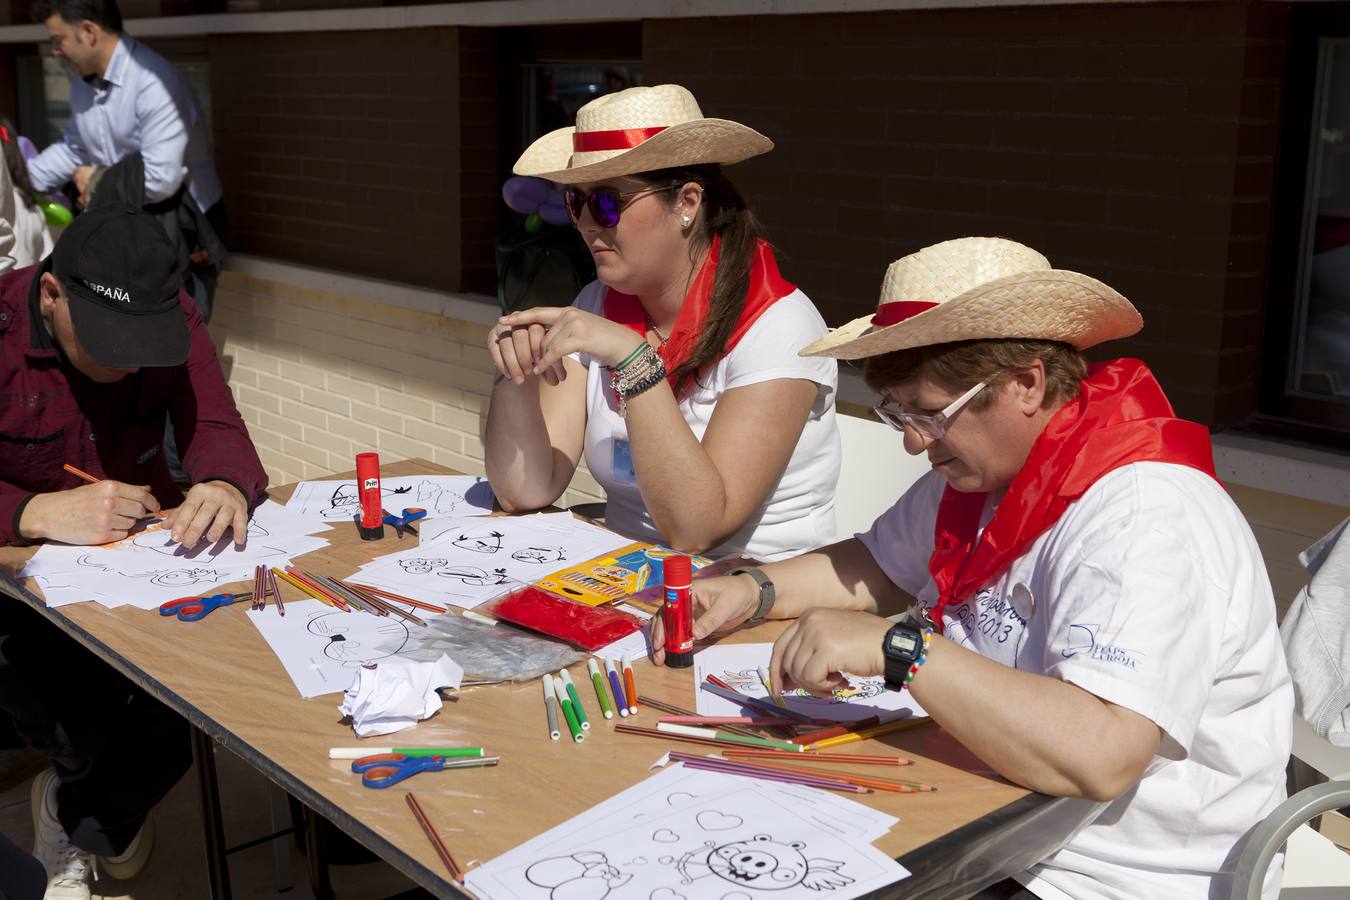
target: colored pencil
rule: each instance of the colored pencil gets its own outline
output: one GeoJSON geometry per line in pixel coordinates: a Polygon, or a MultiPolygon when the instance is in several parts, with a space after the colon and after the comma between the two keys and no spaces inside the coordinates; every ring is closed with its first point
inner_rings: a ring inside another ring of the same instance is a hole
{"type": "Polygon", "coordinates": [[[808,744],[817,741],[873,727],[880,724],[879,717],[874,715],[857,721],[798,735],[792,739],[794,743],[808,744]]]}
{"type": "Polygon", "coordinates": [[[400,754],[411,757],[425,757],[440,756],[448,759],[481,758],[485,756],[483,748],[479,747],[408,747],[404,748],[388,747],[331,747],[328,752],[329,759],[340,760],[357,759],[372,755],[391,754],[400,754]]]}
{"type": "Polygon", "coordinates": [[[270,568],[264,567],[264,573],[266,577],[275,602],[277,611],[279,615],[284,616],[284,604],[277,584],[274,570],[270,568]]]}
{"type": "Polygon", "coordinates": [[[351,607],[346,601],[336,594],[323,588],[312,580],[302,571],[292,566],[286,566],[283,570],[302,586],[312,596],[327,598],[331,603],[344,611],[350,611],[351,607]]]}
{"type": "Polygon", "coordinates": [[[714,676],[708,676],[706,681],[700,685],[700,689],[744,706],[748,706],[764,709],[776,716],[786,716],[802,722],[813,722],[812,717],[785,706],[780,707],[770,701],[744,694],[729,687],[724,687],[725,683],[718,680],[714,682],[714,676]]]}
{"type": "Polygon", "coordinates": [[[710,738],[694,737],[669,733],[650,728],[619,723],[613,727],[616,732],[671,741],[700,744],[720,748],[728,747],[728,742],[710,738]]]}
{"type": "Polygon", "coordinates": [[[787,707],[786,701],[779,695],[774,693],[772,687],[770,679],[765,667],[759,665],[757,672],[762,683],[771,700],[782,709],[787,707]]]}
{"type": "Polygon", "coordinates": [[[443,613],[448,612],[446,608],[393,593],[380,588],[353,582],[347,583],[367,592],[395,601],[404,603],[429,612],[443,613]]]}
{"type": "Polygon", "coordinates": [[[544,694],[547,723],[551,740],[560,740],[560,735],[557,708],[557,700],[554,689],[551,675],[545,674],[542,678],[543,690],[544,694]]]}
{"type": "Polygon", "coordinates": [[[561,669],[559,674],[568,696],[574,708],[578,723],[583,730],[589,730],[591,726],[570,673],[565,669],[561,669]]]}
{"type": "Polygon", "coordinates": [[[346,582],[339,579],[330,579],[330,580],[369,603],[417,624],[425,626],[426,622],[413,614],[399,608],[391,602],[384,600],[362,588],[356,586],[350,582],[346,582]]]}
{"type": "Polygon", "coordinates": [[[101,479],[97,478],[82,470],[70,464],[64,464],[63,469],[69,473],[73,474],[91,484],[97,484],[101,479]]]}
{"type": "Polygon", "coordinates": [[[723,751],[728,758],[838,763],[865,765],[904,766],[913,764],[910,760],[898,756],[837,754],[825,752],[806,751],[801,753],[784,752],[770,749],[728,748],[723,751]]]}
{"type": "Polygon", "coordinates": [[[442,861],[456,882],[462,882],[464,877],[463,872],[455,861],[437,833],[413,793],[409,792],[406,796],[406,802],[442,861]]]}
{"type": "Polygon", "coordinates": [[[695,716],[662,716],[657,719],[658,724],[663,723],[673,724],[715,726],[730,725],[747,725],[757,727],[764,727],[778,725],[794,725],[794,720],[782,718],[774,719],[761,719],[744,716],[695,716]]]}
{"type": "Polygon", "coordinates": [[[308,570],[302,570],[307,577],[335,595],[340,597],[359,610],[375,615],[387,616],[388,612],[375,604],[366,602],[363,598],[348,590],[333,579],[308,570]]]}
{"type": "Polygon", "coordinates": [[[630,655],[624,654],[622,660],[623,676],[627,699],[629,704],[629,714],[634,715],[638,714],[638,696],[635,681],[635,676],[630,655]]]}
{"type": "Polygon", "coordinates": [[[255,565],[254,580],[252,591],[252,599],[251,610],[260,610],[265,608],[266,597],[267,593],[267,582],[264,574],[265,568],[263,565],[255,565]]]}
{"type": "Polygon", "coordinates": [[[721,740],[737,743],[763,747],[771,747],[783,750],[792,750],[798,747],[789,742],[757,737],[748,737],[714,729],[680,725],[658,724],[656,730],[667,733],[721,740]]]}
{"type": "Polygon", "coordinates": [[[311,598],[316,599],[331,607],[338,608],[336,603],[326,595],[310,588],[288,573],[273,566],[274,573],[284,581],[299,590],[311,598]]]}
{"type": "Polygon", "coordinates": [[[574,742],[579,743],[584,741],[584,733],[581,728],[570,700],[560,679],[553,675],[553,684],[556,695],[561,706],[567,723],[574,742]]]}
{"type": "Polygon", "coordinates": [[[904,719],[821,741],[808,745],[808,749],[819,750],[889,734],[927,723],[932,720],[927,717],[915,719],[904,719]]]}
{"type": "Polygon", "coordinates": [[[606,659],[604,663],[606,673],[613,693],[615,704],[619,711],[621,718],[630,715],[628,702],[623,689],[622,683],[612,660],[606,659]]]}
{"type": "MultiPolygon", "coordinates": [[[[645,695],[640,695],[639,699],[642,704],[674,715],[687,716],[693,716],[698,715],[693,711],[658,700],[645,695]]],[[[723,725],[721,730],[746,736],[758,737],[755,733],[739,726],[723,725]]]]}
{"type": "Polygon", "coordinates": [[[704,770],[785,783],[795,784],[848,793],[875,793],[873,788],[827,777],[814,776],[809,773],[799,774],[784,772],[722,760],[716,758],[671,752],[670,757],[688,768],[704,770]]]}
{"type": "MultiPolygon", "coordinates": [[[[928,792],[914,782],[860,775],[829,769],[809,769],[790,765],[728,760],[734,764],[771,771],[810,776],[853,784],[882,791],[897,793],[909,793],[928,792]]],[[[682,754],[671,752],[671,758],[680,758],[682,754]]]]}
{"type": "Polygon", "coordinates": [[[588,658],[587,663],[588,672],[597,695],[597,699],[605,719],[610,719],[614,718],[614,712],[604,685],[604,680],[601,675],[599,667],[594,658],[588,658]]]}

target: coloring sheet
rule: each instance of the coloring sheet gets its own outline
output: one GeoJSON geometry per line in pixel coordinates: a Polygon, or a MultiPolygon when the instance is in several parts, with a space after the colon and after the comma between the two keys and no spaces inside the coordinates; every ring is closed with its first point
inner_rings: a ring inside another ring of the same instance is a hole
{"type": "Polygon", "coordinates": [[[531,517],[455,518],[437,521],[431,531],[424,531],[418,546],[377,558],[352,577],[355,581],[414,598],[471,608],[571,563],[592,558],[629,542],[626,538],[571,517],[531,517]]]}
{"type": "Polygon", "coordinates": [[[845,836],[826,829],[799,814],[801,806],[791,795],[760,789],[754,781],[737,779],[718,794],[669,799],[664,807],[657,798],[648,798],[648,815],[628,821],[613,817],[583,831],[566,822],[560,841],[556,829],[468,874],[468,887],[489,900],[595,900],[631,898],[646,900],[749,900],[779,898],[853,898],[908,876],[907,870],[860,838],[845,836]]]}
{"type": "MultiPolygon", "coordinates": [[[[928,715],[907,691],[892,691],[886,688],[882,677],[859,677],[848,675],[849,688],[835,691],[833,699],[819,698],[798,690],[782,695],[790,708],[819,719],[847,722],[878,716],[883,721],[928,715]]],[[[766,698],[770,695],[759,675],[759,666],[768,671],[773,645],[768,643],[711,646],[697,652],[694,661],[696,685],[703,683],[707,675],[714,675],[748,696],[766,698]]],[[[702,716],[742,715],[745,708],[733,702],[696,688],[698,713],[702,716]]]]}
{"type": "Polygon", "coordinates": [[[376,616],[362,612],[344,612],[315,600],[286,602],[284,617],[272,607],[259,611],[248,610],[247,614],[279,659],[302,696],[308,698],[346,690],[352,684],[358,667],[396,655],[409,641],[409,629],[419,627],[396,616],[376,616]]]}
{"type": "MultiPolygon", "coordinates": [[[[427,510],[427,519],[453,515],[460,516],[487,515],[493,511],[494,499],[490,486],[485,479],[472,476],[425,475],[382,478],[383,510],[398,516],[404,508],[419,507],[427,510]]],[[[341,480],[300,482],[286,504],[287,509],[297,512],[306,518],[332,522],[351,522],[354,516],[360,513],[360,503],[355,480],[341,480]]]]}
{"type": "Polygon", "coordinates": [[[235,568],[182,564],[149,571],[140,574],[112,576],[92,570],[88,573],[58,573],[36,576],[35,580],[41,588],[48,607],[93,600],[109,607],[128,605],[153,611],[165,603],[184,597],[216,594],[226,584],[252,578],[252,569],[246,571],[235,568]]]}

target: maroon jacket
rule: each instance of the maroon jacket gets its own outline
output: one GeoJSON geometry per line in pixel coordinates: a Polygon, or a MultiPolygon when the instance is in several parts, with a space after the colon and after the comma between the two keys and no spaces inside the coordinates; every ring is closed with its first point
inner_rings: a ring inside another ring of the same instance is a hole
{"type": "Polygon", "coordinates": [[[184,496],[173,483],[162,450],[166,412],[171,418],[184,472],[192,483],[219,479],[234,484],[253,506],[262,499],[268,480],[225,380],[202,316],[185,293],[179,296],[191,337],[189,358],[180,366],[143,369],[111,385],[93,382],[65,362],[39,315],[36,266],[0,275],[0,545],[24,543],[16,530],[23,509],[34,494],[74,489],[85,482],[61,468],[67,462],[93,475],[138,485],[148,485],[165,510],[177,506],[184,496]]]}

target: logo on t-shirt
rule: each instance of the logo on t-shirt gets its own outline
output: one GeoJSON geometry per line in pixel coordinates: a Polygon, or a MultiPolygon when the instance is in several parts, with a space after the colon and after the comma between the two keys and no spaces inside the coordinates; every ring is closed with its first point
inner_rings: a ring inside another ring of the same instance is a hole
{"type": "Polygon", "coordinates": [[[1068,631],[1068,638],[1066,646],[1061,652],[1063,659],[1070,659],[1081,653],[1094,660],[1116,664],[1137,671],[1140,667],[1141,654],[1137,651],[1097,642],[1096,633],[1098,625],[1070,624],[1068,631]]]}
{"type": "Polygon", "coordinates": [[[957,642],[968,644],[981,654],[1015,668],[1027,634],[1027,620],[1018,610],[1010,598],[1002,595],[993,588],[984,588],[968,601],[953,609],[948,609],[947,620],[965,634],[957,642]]]}

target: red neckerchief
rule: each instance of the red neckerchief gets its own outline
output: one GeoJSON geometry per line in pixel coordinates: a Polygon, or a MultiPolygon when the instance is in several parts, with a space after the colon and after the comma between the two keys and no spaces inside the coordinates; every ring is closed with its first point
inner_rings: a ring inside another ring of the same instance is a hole
{"type": "Polygon", "coordinates": [[[1143,461],[1174,463],[1197,469],[1216,479],[1208,430],[1202,425],[1176,418],[1159,384],[1141,360],[1119,359],[1090,366],[1078,397],[1058,409],[1034,444],[1030,453],[976,544],[979,522],[988,494],[963,493],[946,486],[937,513],[934,550],[928,566],[940,594],[930,614],[937,629],[942,630],[942,613],[948,605],[959,604],[1006,569],[1102,476],[1126,464],[1143,461]]]}
{"type": "MultiPolygon", "coordinates": [[[[704,322],[708,314],[720,249],[720,237],[714,236],[708,255],[691,284],[672,330],[659,350],[668,372],[673,373],[690,355],[700,339],[704,322]]],[[[775,302],[797,289],[780,275],[772,250],[764,240],[758,240],[751,264],[748,290],[744,306],[719,358],[730,351],[764,312],[775,302]]],[[[603,309],[605,318],[626,326],[645,338],[648,328],[648,318],[637,297],[621,293],[611,288],[605,294],[603,309]]],[[[672,388],[676,385],[672,376],[670,380],[672,388]]]]}

